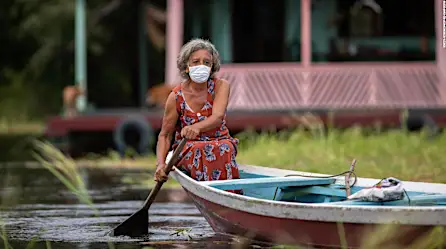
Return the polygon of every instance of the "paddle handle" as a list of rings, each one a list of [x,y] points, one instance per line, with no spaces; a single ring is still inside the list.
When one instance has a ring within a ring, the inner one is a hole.
[[[176,163],[179,157],[179,155],[183,149],[187,141],[185,138],[183,138],[174,152],[166,167],[165,171],[166,175],[168,175],[173,167]],[[155,186],[151,191],[149,195],[144,203],[143,208],[144,209],[148,210],[155,199],[164,182],[157,182]]]

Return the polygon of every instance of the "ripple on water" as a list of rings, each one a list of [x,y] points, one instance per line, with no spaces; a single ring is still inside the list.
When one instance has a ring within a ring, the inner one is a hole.
[[[126,170],[112,171],[108,169],[88,170],[82,173],[90,195],[95,203],[94,210],[88,205],[79,204],[75,195],[68,191],[64,185],[46,169],[21,167],[3,168],[0,164],[0,183],[10,178],[17,180],[17,184],[5,185],[0,184],[0,196],[3,200],[19,196],[20,198],[10,203],[13,207],[2,207],[0,214],[0,219],[5,225],[10,243],[14,249],[25,248],[30,240],[37,236],[39,241],[36,249],[47,248],[44,241],[51,241],[52,248],[63,249],[104,249],[108,247],[106,242],[113,242],[116,249],[123,248],[128,249],[141,248],[141,242],[160,242],[161,245],[148,244],[155,248],[229,248],[215,244],[213,240],[224,240],[224,236],[214,234],[211,228],[195,206],[190,203],[177,203],[187,201],[185,192],[163,189],[149,211],[150,233],[147,237],[133,238],[123,236],[117,237],[107,236],[108,232],[130,216],[142,206],[142,200],[147,197],[148,189],[122,183],[121,178],[129,174]],[[189,235],[195,239],[205,239],[195,244],[185,246],[174,241],[187,240],[186,236],[173,235],[177,229],[191,228]],[[163,241],[172,241],[163,246]]]
[[[131,242],[147,240],[175,240],[188,239],[184,236],[179,236],[173,235],[177,229],[188,228],[192,229],[188,234],[194,238],[200,238],[209,237],[214,235],[213,231],[197,209],[192,204],[176,203],[156,203],[152,205],[149,212],[150,234],[148,238],[132,238],[123,236],[115,237],[108,236],[106,233],[128,217],[141,207],[142,202],[138,201],[127,201],[125,202],[111,202],[99,204],[92,207],[98,211],[96,214],[88,205],[50,205],[46,204],[30,205],[23,205],[2,212],[2,219],[5,225],[10,239],[15,240],[30,240],[37,235],[42,240],[47,240],[55,242],[105,242],[109,241],[120,242]]]

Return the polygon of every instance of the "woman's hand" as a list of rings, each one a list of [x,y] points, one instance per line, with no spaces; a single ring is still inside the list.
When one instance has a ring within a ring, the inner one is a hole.
[[[167,165],[165,164],[161,164],[163,165],[159,165],[156,170],[155,175],[154,177],[155,181],[160,182],[164,182],[168,180],[168,174],[166,174],[166,169]],[[174,171],[175,169],[176,168],[172,167],[171,171]]]
[[[191,126],[185,126],[181,131],[181,136],[189,140],[196,139],[200,133],[200,130],[193,125],[189,125]]]

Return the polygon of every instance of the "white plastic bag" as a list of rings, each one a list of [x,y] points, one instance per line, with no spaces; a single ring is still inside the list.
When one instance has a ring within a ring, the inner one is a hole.
[[[347,197],[351,200],[354,199],[358,199],[362,201],[376,202],[389,201],[400,200],[404,198],[404,190],[401,181],[393,177],[389,177],[382,180],[374,186],[367,188],[365,188]]]

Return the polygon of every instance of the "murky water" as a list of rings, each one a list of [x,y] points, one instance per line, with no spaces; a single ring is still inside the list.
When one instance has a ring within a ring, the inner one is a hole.
[[[36,242],[33,248],[47,248],[47,242],[53,248],[96,248],[141,248],[145,246],[156,248],[232,248],[227,242],[232,240],[226,236],[214,234],[211,228],[182,190],[166,190],[159,193],[156,202],[152,206],[149,213],[150,234],[145,238],[112,237],[106,235],[109,230],[113,228],[140,208],[149,191],[147,188],[139,187],[121,182],[124,177],[141,177],[141,172],[137,170],[123,169],[118,170],[114,169],[107,170],[91,169],[83,171],[83,176],[95,204],[91,207],[80,203],[74,195],[55,177],[45,169],[20,166],[8,167],[2,166],[0,170],[0,223],[4,223],[9,244],[15,249],[24,248],[35,238]],[[186,234],[173,234],[179,229],[188,229],[192,229]],[[0,248],[4,248],[4,243],[0,237]],[[114,247],[109,246],[110,241]]]

